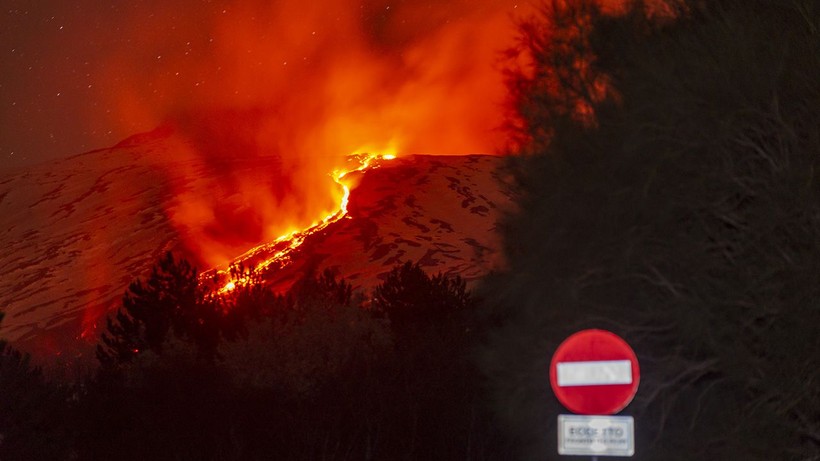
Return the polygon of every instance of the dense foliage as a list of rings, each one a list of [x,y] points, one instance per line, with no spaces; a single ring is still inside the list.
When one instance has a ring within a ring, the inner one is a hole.
[[[555,457],[555,419],[561,408],[551,395],[546,371],[552,351],[570,333],[588,327],[609,328],[624,337],[637,351],[644,376],[635,402],[626,410],[637,418],[637,459],[816,459],[820,454],[820,278],[820,6],[816,1],[715,0],[680,2],[674,14],[648,16],[640,3],[625,16],[606,17],[588,2],[552,2],[544,8],[544,16],[523,24],[520,54],[535,67],[513,69],[509,76],[521,117],[518,125],[523,155],[509,161],[521,197],[520,212],[508,219],[505,232],[509,271],[488,281],[483,289],[492,300],[487,316],[496,326],[483,353],[482,366],[493,382],[498,413],[506,420],[525,460]]]
[[[258,274],[236,268],[234,276],[246,281],[224,295],[207,295],[206,285],[198,286],[196,271],[185,261],[166,254],[146,279],[132,283],[124,297],[122,307],[110,320],[97,354],[102,365],[97,373],[68,387],[49,381],[19,353],[4,350],[0,358],[0,436],[0,459],[156,459],[275,459],[290,460],[341,459],[485,459],[498,449],[498,436],[488,421],[480,400],[478,373],[468,359],[469,312],[473,303],[462,279],[428,275],[415,263],[395,267],[376,289],[373,300],[330,272],[304,278],[283,295],[273,294]]]
[[[234,340],[246,333],[246,321],[249,316],[272,312],[279,301],[276,295],[265,290],[259,282],[259,275],[240,267],[231,267],[231,277],[241,281],[229,295],[221,296],[212,290],[214,286],[219,286],[219,278],[201,284],[196,270],[184,259],[177,260],[169,251],[155,266],[145,281],[138,279],[131,283],[123,297],[122,306],[113,317],[108,317],[106,329],[96,350],[97,357],[103,366],[111,367],[129,363],[141,353],[149,351],[160,355],[172,339],[188,342],[195,347],[199,361],[213,362],[217,355],[217,348],[222,339]]]
[[[45,378],[41,369],[31,365],[29,357],[12,348],[3,341],[0,341],[0,459],[24,459],[39,460],[62,459],[70,448],[70,427],[59,422],[69,416],[67,402],[70,395],[67,388],[49,382]],[[0,311],[0,321],[4,317]]]

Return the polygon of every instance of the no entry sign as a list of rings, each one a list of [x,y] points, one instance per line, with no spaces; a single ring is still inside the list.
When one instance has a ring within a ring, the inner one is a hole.
[[[562,343],[553,355],[550,367],[550,380],[553,391],[558,399],[566,408],[574,413],[588,415],[610,415],[620,411],[629,404],[637,391],[640,375],[636,355],[629,345],[620,337],[608,331],[595,329],[589,329],[573,334]]]

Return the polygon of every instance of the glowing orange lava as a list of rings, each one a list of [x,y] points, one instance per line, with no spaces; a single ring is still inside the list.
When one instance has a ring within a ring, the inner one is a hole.
[[[350,193],[350,186],[344,180],[349,174],[379,167],[382,161],[388,161],[396,158],[396,154],[391,152],[379,154],[361,153],[353,154],[348,158],[348,162],[354,162],[357,166],[347,169],[338,169],[329,174],[342,191],[337,210],[314,223],[306,229],[300,230],[295,230],[280,236],[272,241],[255,247],[234,259],[231,264],[241,266],[254,272],[263,271],[275,264],[281,267],[287,265],[290,261],[290,255],[303,244],[306,238],[323,230],[331,224],[339,221],[347,216]],[[216,291],[221,294],[234,290],[237,286],[247,282],[246,276],[234,277],[229,270],[216,268],[201,274],[200,279],[204,283],[216,276],[227,277],[228,281]]]

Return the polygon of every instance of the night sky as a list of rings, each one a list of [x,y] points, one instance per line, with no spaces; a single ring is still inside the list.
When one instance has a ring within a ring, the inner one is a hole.
[[[336,1],[318,5],[296,1],[182,1],[142,0],[114,2],[96,0],[53,1],[5,0],[0,16],[0,169],[27,165],[112,145],[130,135],[152,129],[169,118],[214,105],[222,108],[289,107],[294,91],[301,98],[326,99],[326,81],[338,81],[343,68],[357,69],[368,63],[363,75],[353,77],[358,87],[334,109],[351,113],[369,102],[353,101],[382,90],[384,100],[418,101],[417,89],[426,85],[469,80],[477,80],[458,87],[475,96],[475,88],[487,88],[495,104],[499,98],[497,71],[492,56],[509,43],[513,23],[510,18],[519,11],[517,2],[499,0],[431,2],[423,1]],[[462,145],[466,149],[491,148],[489,141]],[[395,125],[404,123],[385,112],[378,117]],[[453,88],[443,88],[430,98],[441,102],[440,94],[454,94]],[[385,69],[393,69],[400,78],[386,77]],[[315,112],[305,116],[316,119]],[[463,147],[455,142],[453,150]]]
[[[127,40],[117,33],[127,14],[112,4],[87,0],[71,2],[34,2],[22,0],[5,1],[0,24],[0,42],[2,46],[2,70],[0,79],[0,158],[3,166],[29,163],[109,145],[124,133],[112,125],[89,123],[88,114],[111,114],[115,110],[103,97],[98,76],[104,57],[118,49],[126,51],[130,46]]]

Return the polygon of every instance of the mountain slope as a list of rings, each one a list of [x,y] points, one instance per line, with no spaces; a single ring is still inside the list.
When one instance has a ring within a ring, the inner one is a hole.
[[[329,268],[346,277],[355,287],[368,289],[378,284],[390,269],[405,261],[418,261],[428,272],[462,276],[469,282],[482,276],[501,262],[496,226],[500,211],[510,206],[509,197],[502,192],[496,173],[500,158],[491,156],[425,156],[417,155],[398,159],[365,173],[351,195],[348,216],[319,234],[312,236],[293,257],[294,261],[284,269],[268,274],[268,279],[280,284],[286,284],[304,273]]]
[[[214,176],[226,170],[187,153],[185,144],[165,135],[136,137],[111,149],[92,152],[57,162],[0,176],[0,264],[5,270],[0,282],[0,306],[6,313],[0,336],[36,356],[81,354],[95,339],[105,314],[116,308],[127,285],[137,276],[144,275],[163,252],[175,250],[199,262],[187,249],[196,246],[192,236],[172,220],[183,196],[205,196],[225,204],[237,201],[231,191],[214,187]],[[510,204],[494,174],[500,158],[488,156],[441,157],[408,155],[361,174],[351,194],[348,217],[309,237],[286,268],[270,272],[265,278],[283,288],[309,271],[331,268],[360,288],[376,286],[382,275],[404,260],[418,261],[430,271],[458,274],[472,281],[500,262],[495,227],[501,209]],[[281,176],[281,167],[276,157],[254,157],[230,162],[233,177]],[[232,247],[237,255],[252,245],[241,239]]]

